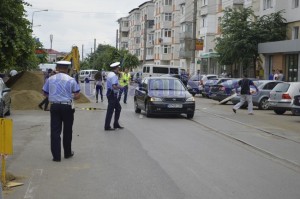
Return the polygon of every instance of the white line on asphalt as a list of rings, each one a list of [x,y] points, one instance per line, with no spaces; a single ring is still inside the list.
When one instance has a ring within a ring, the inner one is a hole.
[[[37,190],[38,188],[40,183],[39,182],[43,173],[43,169],[35,169],[32,173],[32,175],[29,181],[29,186],[28,184],[27,190],[25,194],[24,199],[34,199],[35,197],[36,192],[37,194]]]

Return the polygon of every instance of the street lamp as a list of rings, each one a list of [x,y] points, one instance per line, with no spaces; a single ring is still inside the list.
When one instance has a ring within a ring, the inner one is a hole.
[[[39,12],[48,11],[48,9],[44,9],[46,10],[41,10],[33,11],[32,15],[31,28],[32,30],[33,26],[33,23],[34,13]]]

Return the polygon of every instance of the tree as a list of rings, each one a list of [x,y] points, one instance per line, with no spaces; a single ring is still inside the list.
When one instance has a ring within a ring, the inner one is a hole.
[[[251,8],[245,8],[233,9],[229,8],[224,11],[224,15],[222,19],[220,24],[221,28],[222,36],[216,39],[216,51],[220,54],[219,61],[220,65],[227,65],[242,64],[246,70],[248,68],[252,65],[253,70],[255,75],[256,63],[259,57],[258,50],[258,44],[264,42],[283,40],[286,37],[285,20],[282,16],[282,12],[274,13],[270,15],[257,18]]]
[[[25,12],[24,5],[30,5],[22,0],[1,0],[0,9],[1,10],[0,15],[0,70],[6,70],[11,68],[18,69],[25,69],[33,67],[36,67],[37,60],[34,54],[35,49],[34,45],[36,43],[32,37],[32,32],[30,28],[30,23],[25,17]]]
[[[100,44],[95,52],[91,54],[90,55],[87,59],[88,64],[91,68],[99,70],[105,69],[103,70],[109,70],[110,63],[111,64],[115,62],[121,62],[121,67],[130,68],[132,68],[131,69],[136,67],[140,64],[138,58],[134,55],[130,54],[128,51],[124,50],[119,50],[109,45],[104,45]]]

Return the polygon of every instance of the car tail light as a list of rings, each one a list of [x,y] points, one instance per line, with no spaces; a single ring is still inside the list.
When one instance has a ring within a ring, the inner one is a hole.
[[[283,95],[282,93],[282,99],[291,99],[291,97],[288,93],[284,93]]]

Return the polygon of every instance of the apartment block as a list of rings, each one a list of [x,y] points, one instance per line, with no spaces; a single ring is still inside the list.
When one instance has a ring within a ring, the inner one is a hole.
[[[264,58],[264,62],[263,66],[264,72],[264,78],[267,79],[272,70],[282,70],[285,77],[285,81],[289,81],[292,82],[300,80],[300,66],[299,62],[300,58],[300,41],[299,37],[300,17],[300,13],[299,0],[289,0],[285,1],[279,0],[260,0],[260,15],[267,15],[279,11],[284,10],[283,16],[287,21],[287,36],[286,40],[282,41],[264,43],[260,44],[258,49],[259,53],[263,54]]]
[[[119,49],[123,49],[128,50],[129,36],[129,21],[128,17],[124,17],[119,19],[118,20],[119,26],[119,30],[118,47]]]

